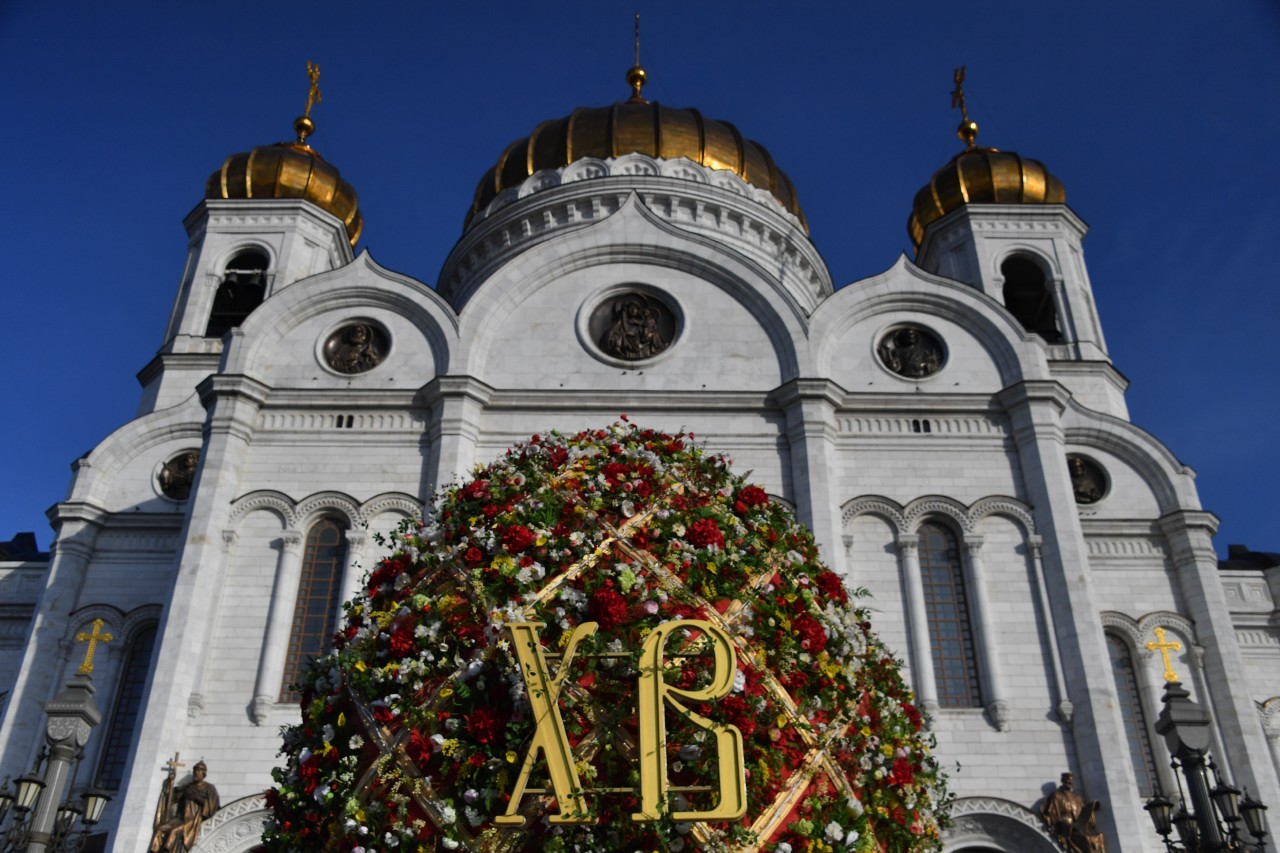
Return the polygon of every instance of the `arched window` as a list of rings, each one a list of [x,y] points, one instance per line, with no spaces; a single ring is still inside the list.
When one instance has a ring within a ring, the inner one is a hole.
[[[1106,637],[1113,675],[1128,747],[1140,794],[1145,800],[1158,794],[1158,778],[1144,710],[1140,698],[1136,672],[1128,645],[1120,638],[1109,633]]]
[[[1029,258],[1015,255],[1005,260],[1001,266],[1001,273],[1004,278],[1003,295],[1005,306],[1014,315],[1027,331],[1038,334],[1047,342],[1061,341],[1052,290],[1041,267]]]
[[[263,301],[266,285],[266,273],[270,260],[262,250],[250,249],[239,253],[229,262],[215,296],[205,336],[210,337],[221,337],[229,330],[240,326],[253,310]]]
[[[335,622],[346,558],[345,525],[337,519],[325,518],[318,521],[309,531],[305,542],[302,567],[280,694],[287,699],[297,699],[297,694],[291,690],[306,663],[326,650],[336,627]]]
[[[96,783],[109,790],[118,790],[123,782],[123,775],[132,748],[136,730],[142,708],[143,694],[157,634],[157,626],[153,623],[136,631],[130,641],[118,685],[114,706],[105,739]]]
[[[974,639],[958,542],[954,534],[941,524],[927,522],[921,526],[918,535],[920,572],[928,622],[938,701],[941,707],[977,707],[982,705]]]

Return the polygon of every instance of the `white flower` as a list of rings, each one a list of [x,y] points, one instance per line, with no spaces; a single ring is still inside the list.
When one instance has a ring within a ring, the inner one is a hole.
[[[630,499],[622,501],[620,508],[624,517],[629,518],[635,515],[635,505]]]
[[[852,847],[858,840],[860,836],[857,830],[850,830],[844,841],[846,847]]]
[[[833,843],[837,843],[843,840],[845,833],[844,829],[838,822],[832,821],[826,826],[824,834],[827,839]]]
[[[746,675],[744,671],[738,668],[735,672],[732,690],[734,692],[741,692],[745,689],[746,681]]]
[[[788,842],[780,842],[775,848],[775,853],[793,853],[793,848]]]

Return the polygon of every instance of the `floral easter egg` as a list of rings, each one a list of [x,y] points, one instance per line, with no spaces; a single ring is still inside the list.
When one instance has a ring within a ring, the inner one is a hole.
[[[264,848],[275,851],[806,851],[937,850],[948,799],[923,721],[892,654],[877,640],[856,594],[819,561],[815,542],[787,508],[731,472],[727,459],[696,449],[689,434],[668,435],[624,422],[574,435],[539,434],[440,494],[427,519],[404,526],[347,611],[332,652],[314,662],[301,679],[302,723],[286,729]]]

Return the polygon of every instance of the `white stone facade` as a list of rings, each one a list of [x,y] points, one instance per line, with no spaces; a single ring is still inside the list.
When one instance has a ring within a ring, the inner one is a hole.
[[[430,491],[534,432],[606,424],[622,413],[649,427],[689,430],[799,512],[834,569],[871,592],[877,630],[906,662],[919,700],[933,711],[940,759],[959,798],[948,849],[1054,850],[1031,810],[1069,769],[1088,798],[1100,800],[1108,851],[1163,850],[1142,810],[1108,658],[1108,631],[1133,649],[1148,728],[1159,711],[1162,663],[1145,645],[1157,625],[1184,645],[1174,667],[1215,720],[1214,753],[1240,786],[1280,809],[1280,579],[1219,571],[1210,540],[1217,520],[1200,509],[1192,473],[1152,436],[1127,421],[1124,378],[1110,363],[1082,254],[1083,222],[1065,206],[970,205],[932,225],[917,259],[837,289],[800,224],[763,190],[688,162],[629,155],[537,174],[478,214],[432,287],[351,253],[339,221],[305,201],[204,201],[186,220],[192,247],[165,344],[141,375],[145,386],[139,415],[78,462],[69,496],[53,510],[58,536],[26,642],[0,645],[0,673],[16,674],[0,728],[1,771],[17,776],[30,766],[43,728],[42,708],[79,664],[73,636],[100,617],[116,638],[93,675],[108,719],[130,635],[148,621],[161,628],[127,780],[106,816],[115,851],[144,851],[168,755],[205,760],[226,808],[207,824],[201,850],[251,849],[282,726],[298,713],[278,695],[306,533],[320,516],[341,517],[350,529],[343,587],[349,593],[380,552],[372,537],[414,514]],[[916,535],[924,522],[943,524],[960,543],[982,700],[972,708],[940,705]],[[618,292],[660,296],[677,317],[675,340],[657,356],[633,362],[603,352],[588,327],[593,310]],[[267,299],[223,340],[202,335],[227,259],[250,246],[269,256]],[[1047,273],[1062,339],[1052,344],[1026,331],[1002,303],[1000,265],[1011,253],[1034,259]],[[925,379],[903,378],[876,354],[885,333],[905,323],[925,328],[945,344],[945,366]],[[322,342],[351,319],[379,325],[391,341],[384,361],[366,373],[339,374],[324,362]],[[161,465],[186,449],[201,454],[190,498],[171,501],[157,486]],[[1106,471],[1106,495],[1094,504],[1077,504],[1066,454],[1082,454]],[[1162,785],[1172,786],[1163,746],[1150,731]],[[94,736],[84,766],[97,766],[103,738]],[[19,572],[0,565],[0,588]]]

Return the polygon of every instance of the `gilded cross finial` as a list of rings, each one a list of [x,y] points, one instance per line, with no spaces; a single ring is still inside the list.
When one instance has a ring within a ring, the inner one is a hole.
[[[1162,657],[1163,664],[1165,668],[1164,677],[1167,682],[1175,682],[1179,681],[1177,673],[1173,670],[1169,651],[1181,651],[1183,645],[1177,641],[1165,642],[1165,628],[1157,627],[1153,630],[1158,641],[1149,641],[1145,644],[1147,649],[1152,651],[1159,650]]]
[[[320,69],[318,63],[306,62],[307,73],[310,81],[304,113],[295,120],[294,127],[297,137],[297,145],[306,146],[306,138],[315,131],[315,123],[310,117],[310,113],[314,105],[322,102],[322,95],[319,85]]]
[[[649,103],[642,95],[641,91],[647,79],[647,74],[640,64],[640,14],[637,10],[635,14],[634,65],[627,71],[627,80],[633,91],[631,96],[628,100],[635,103]]]
[[[318,64],[308,61],[306,64],[307,72],[310,82],[304,114],[304,116],[309,118],[311,110],[314,105],[322,102],[322,94],[318,82],[320,75],[320,69]]]
[[[92,622],[92,633],[80,632],[75,635],[76,642],[88,642],[85,657],[77,672],[88,675],[93,673],[93,661],[98,643],[108,643],[114,639],[113,635],[100,631],[105,623],[101,617]]]
[[[956,133],[966,144],[967,150],[977,147],[975,142],[978,131],[978,124],[969,118],[963,87],[966,74],[966,66],[961,66],[954,69],[953,76],[955,88],[952,92],[952,109],[958,108],[962,114],[962,120]]]

